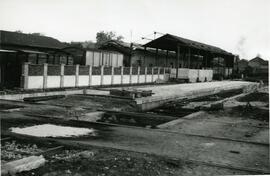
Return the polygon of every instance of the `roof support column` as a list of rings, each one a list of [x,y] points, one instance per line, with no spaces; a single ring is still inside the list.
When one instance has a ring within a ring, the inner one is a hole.
[[[131,43],[130,46],[130,58],[129,56],[130,64],[130,68],[132,65],[132,57],[133,47],[133,43]]]
[[[145,62],[146,64],[146,47],[144,47],[144,52],[143,63],[142,66],[143,64],[146,68]]]
[[[190,70],[190,58],[191,54],[190,47],[188,49],[188,67]]]
[[[39,64],[39,54],[36,54],[36,64]]]
[[[168,51],[167,49],[166,56],[166,63],[165,64],[167,68],[168,66]]]
[[[155,66],[158,66],[158,48],[156,48],[155,63]]]
[[[209,53],[205,53],[204,57],[205,59],[205,68],[208,69],[208,61],[207,63],[208,60],[208,56],[207,58],[208,54]]]
[[[176,77],[178,80],[178,70],[179,66],[180,54],[180,47],[181,46],[177,45],[176,58]]]

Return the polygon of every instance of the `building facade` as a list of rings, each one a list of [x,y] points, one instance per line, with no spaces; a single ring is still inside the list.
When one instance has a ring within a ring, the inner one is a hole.
[[[27,62],[34,64],[42,64],[46,63],[51,64],[59,64],[63,63],[69,65],[73,64],[73,60],[72,55],[61,50],[66,45],[55,39],[51,37],[20,33],[16,32],[4,31],[0,31],[0,87],[5,88],[16,87],[20,87],[20,81],[22,70],[22,63]]]

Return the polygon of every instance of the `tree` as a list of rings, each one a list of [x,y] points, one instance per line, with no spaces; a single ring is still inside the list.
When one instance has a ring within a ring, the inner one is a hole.
[[[110,40],[122,41],[124,38],[124,37],[120,35],[116,35],[116,33],[112,31],[107,32],[103,31],[101,31],[97,33],[96,36],[96,42],[97,46],[100,46],[101,44]]]
[[[40,36],[45,36],[43,35],[45,34],[36,32],[34,33],[30,33],[31,35]]]
[[[23,31],[21,30],[17,30],[14,32],[19,33],[23,33]]]

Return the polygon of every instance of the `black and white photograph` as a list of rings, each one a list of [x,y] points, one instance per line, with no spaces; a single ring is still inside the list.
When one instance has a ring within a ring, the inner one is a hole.
[[[270,175],[269,130],[269,71],[270,49],[270,0],[0,0],[0,76],[1,176],[196,176],[229,175]]]

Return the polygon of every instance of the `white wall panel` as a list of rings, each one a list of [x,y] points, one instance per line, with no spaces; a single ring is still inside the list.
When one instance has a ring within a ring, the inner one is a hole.
[[[121,75],[114,75],[114,84],[121,84]]]
[[[64,78],[64,87],[75,87],[75,74],[74,76],[72,75],[65,75]]]
[[[43,87],[43,76],[29,76],[28,79],[28,88],[31,89],[42,89]]]
[[[88,86],[89,84],[89,76],[87,75],[79,75],[79,79],[78,86]]]
[[[60,88],[60,82],[61,76],[48,76],[47,79],[47,88]]]

